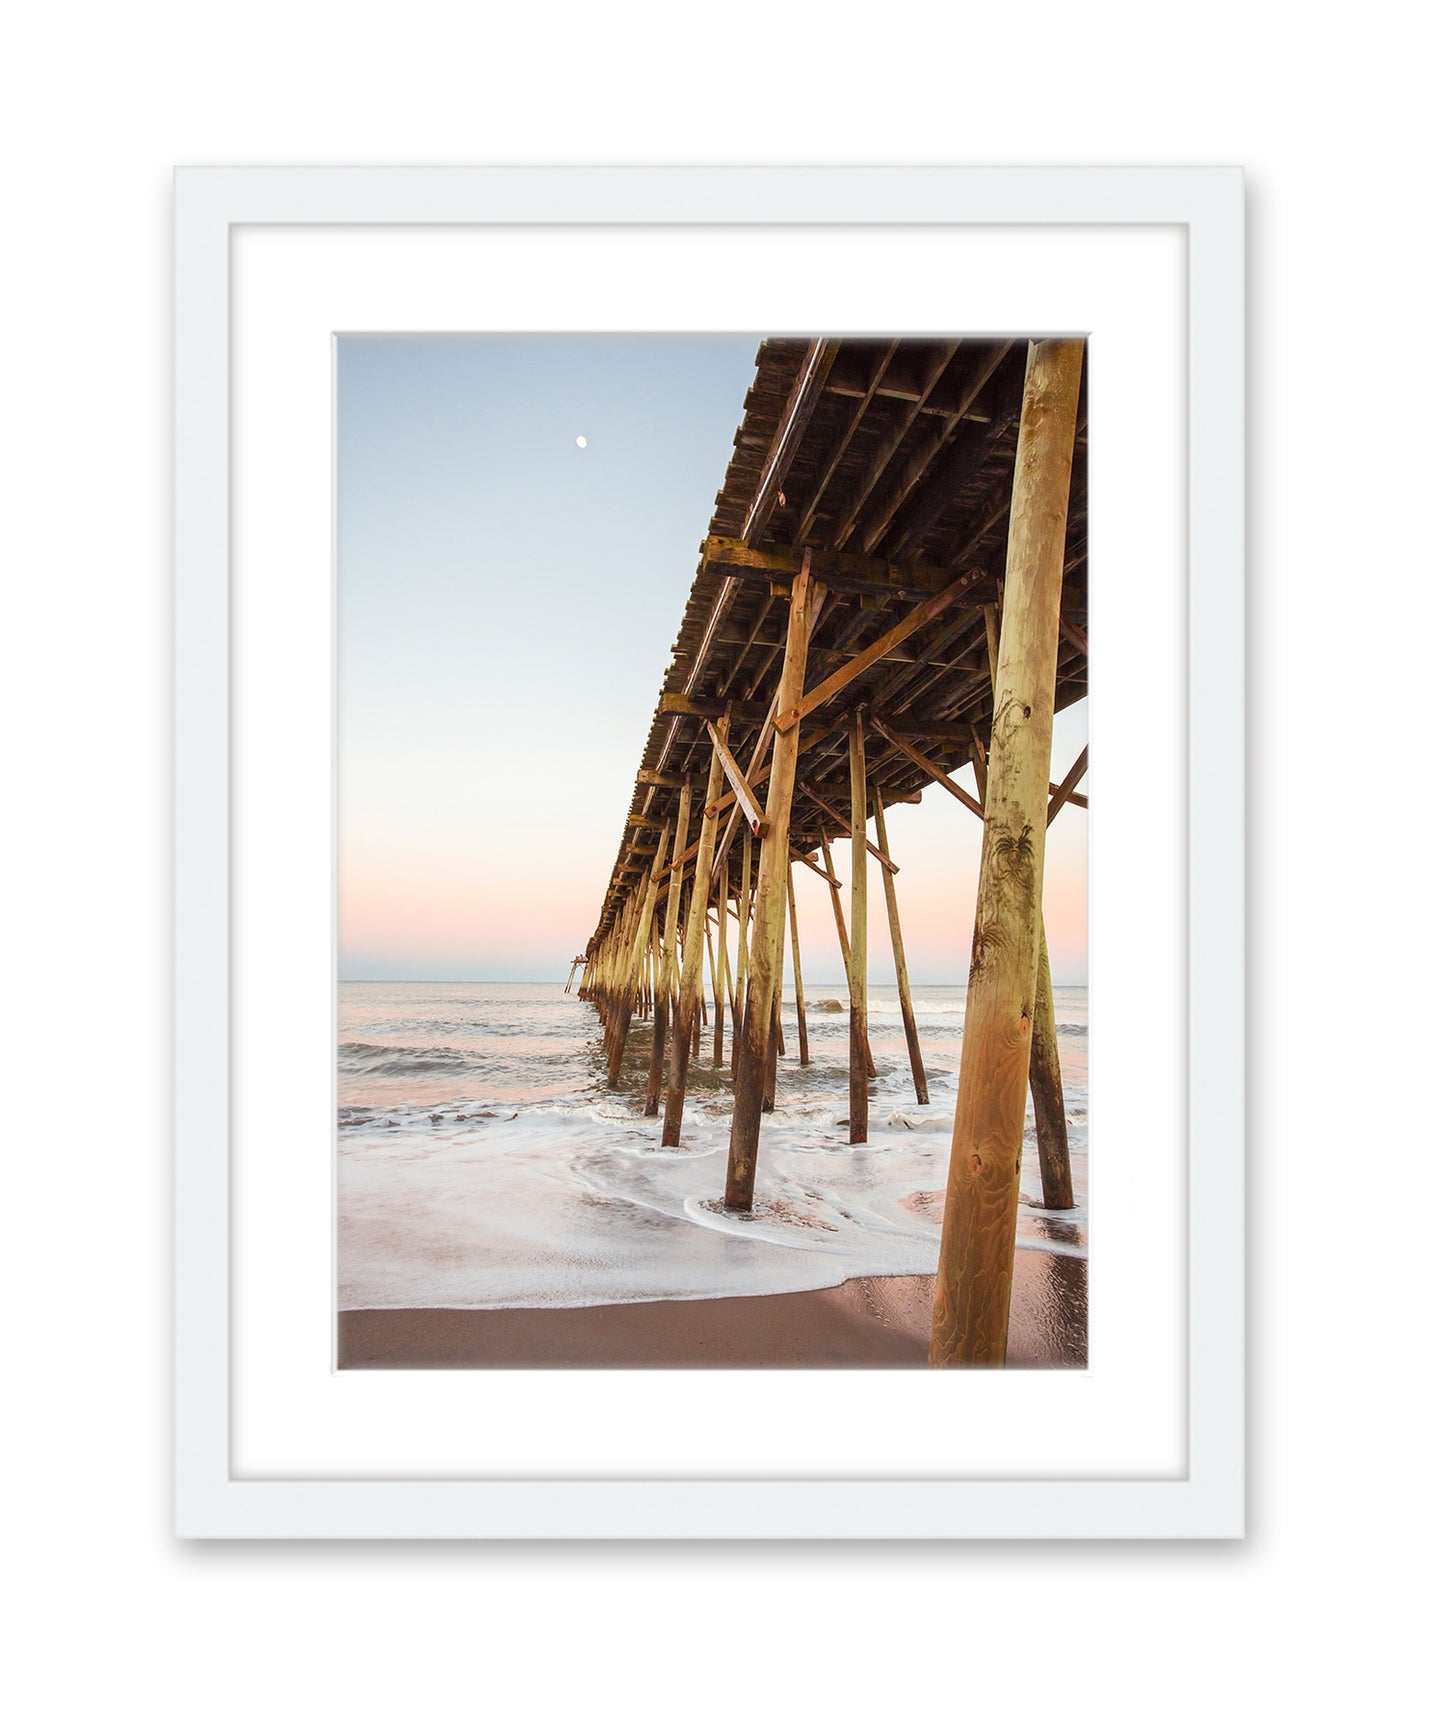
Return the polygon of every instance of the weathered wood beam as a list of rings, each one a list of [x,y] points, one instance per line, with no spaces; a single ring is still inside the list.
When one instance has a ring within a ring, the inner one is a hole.
[[[827,395],[855,400],[869,389],[872,374],[845,349],[834,364],[825,389]],[[919,402],[921,386],[917,380],[901,380],[890,372],[872,390],[876,399]],[[953,419],[959,413],[964,390],[943,393],[936,387],[928,401],[920,404],[920,414],[930,418]],[[972,408],[966,412],[969,419],[989,420],[987,412]]]
[[[883,662],[911,668],[931,667],[947,670],[956,670],[960,665],[959,661],[933,657],[924,652],[916,657],[901,650],[883,657]],[[854,652],[847,648],[814,646],[810,652],[811,659],[817,662],[839,662],[848,660]],[[782,649],[781,641],[757,640],[759,647],[774,651]],[[720,637],[719,644],[731,646],[741,644],[743,640]]]
[[[737,650],[719,684],[719,690],[724,693],[731,692],[733,681],[737,678],[764,623],[772,610],[773,597],[770,592],[763,595],[742,643]],[[729,579],[724,582],[724,590],[736,585],[739,580]],[[771,652],[774,646],[765,645]],[[719,633],[718,642],[724,642]]]
[[[980,610],[968,609],[946,617],[920,641],[914,642],[915,660],[885,669],[870,694],[869,709],[886,714],[904,710],[922,714],[942,715],[956,713],[963,696],[988,677]]]
[[[977,424],[957,437],[945,460],[922,482],[911,504],[906,523],[889,541],[890,551],[895,558],[907,558],[922,546],[928,534],[984,466],[1001,454],[1016,425],[1016,417],[1005,415],[987,424]],[[1001,510],[1007,511],[1006,497]]]
[[[980,802],[986,804],[987,787],[986,748],[976,728],[970,725],[970,732],[972,737],[971,752],[978,794]]]
[[[1087,807],[1087,797],[1077,796],[1074,791],[1086,772],[1088,765],[1088,748],[1087,743],[1060,785],[1050,784],[1051,797],[1047,811],[1046,823],[1050,825],[1066,803],[1071,801]]]
[[[829,461],[819,466],[819,473],[815,483],[795,518],[795,535],[800,542],[807,540],[817,515],[819,504],[843,456],[851,442],[886,375],[899,341],[895,339],[886,344],[882,354],[871,369],[866,387],[856,397],[856,403],[852,416],[834,445]]]
[[[776,506],[789,469],[841,347],[837,340],[813,340],[805,356],[781,417],[752,502],[746,515],[742,533],[743,541],[755,541],[763,532]]]
[[[845,834],[852,834],[852,821],[844,816],[814,785],[800,781],[798,785],[799,791],[835,820]],[[880,863],[889,875],[894,875],[900,870],[881,848],[867,841],[865,836],[866,848]]]
[[[912,493],[973,407],[980,393],[1012,347],[1013,339],[1004,339],[987,349],[964,385],[957,406],[947,414],[935,437],[906,466],[882,503],[870,516],[868,523],[859,536],[859,546],[864,553],[873,553]]]
[[[906,403],[886,434],[879,439],[846,508],[839,514],[833,540],[839,548],[846,544],[856,528],[863,512],[883,475],[898,452],[917,419],[922,402],[929,396],[959,347],[959,340],[951,340],[940,344],[926,367],[916,399]]]
[[[809,855],[795,846],[790,846],[790,858],[811,869],[835,890],[841,890],[841,882],[815,863]]]
[[[950,607],[965,606],[980,578],[978,572],[970,572],[957,579],[942,592],[916,607],[902,620],[799,699],[797,704],[779,711],[775,724],[780,732],[793,728],[805,716],[835,698],[877,661]]]
[[[710,536],[702,544],[702,569],[708,574],[744,580],[788,584],[801,568],[804,552],[811,552],[815,580],[835,592],[900,600],[925,599],[946,589],[956,575],[949,568],[914,562],[895,562],[868,555],[806,549],[800,545],[765,544],[753,547],[740,539]]]
[[[982,604],[981,610],[984,626],[991,687],[997,692],[998,675],[999,613],[996,601],[989,600]]]
[[[1086,656],[1089,652],[1088,640],[1085,632],[1068,619],[1067,615],[1061,613],[1060,626],[1061,634]]]
[[[725,736],[726,722],[722,732],[710,719],[706,725],[728,781],[732,787],[736,801],[744,813],[754,836],[760,836],[764,822],[764,814],[741,768],[727,746]],[[721,808],[711,802],[705,813],[714,817]]]
[[[1075,338],[1031,345],[1025,381],[1012,499],[978,902],[935,1300],[929,1364],[936,1366],[1003,1366],[1006,1355],[1018,1200],[1018,1166],[1026,1111],[1039,953],[1042,847],[1045,836],[1065,533],[1084,344]]]
[[[809,786],[840,808],[851,799],[850,789],[847,784],[838,785],[810,780]],[[889,805],[904,804],[918,805],[922,798],[921,790],[908,790],[896,785],[882,785],[881,792]],[[804,750],[807,744],[805,737]]]
[[[755,703],[738,702],[730,703],[721,699],[699,699],[684,693],[665,693],[659,694],[658,711],[661,715],[697,718],[701,720],[719,720],[730,711],[733,722],[741,724],[756,724],[766,720],[769,707]]]
[[[760,733],[744,778],[755,794],[767,783],[771,775],[771,764],[766,761],[772,738],[771,727],[765,727]],[[729,793],[719,797],[718,810],[720,814],[731,809],[720,847],[724,854],[730,849],[739,811],[735,795]],[[799,758],[834,731],[834,724],[828,724],[804,735],[798,746]],[[746,846],[750,836],[750,832],[743,837]],[[764,830],[767,824],[764,814]]]
[[[887,740],[979,818],[984,817],[984,810],[980,803],[934,764],[920,751],[877,718],[872,718],[872,726]]]
[[[653,876],[659,879],[678,872],[686,868],[698,854],[699,843],[695,841],[664,866],[660,873]]]

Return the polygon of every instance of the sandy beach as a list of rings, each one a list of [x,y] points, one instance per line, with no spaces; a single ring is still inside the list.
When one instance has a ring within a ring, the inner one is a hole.
[[[339,1313],[339,1369],[612,1368],[917,1368],[925,1366],[932,1304],[932,1277],[858,1277],[835,1287],[786,1294],[645,1302],[572,1308],[426,1308],[350,1310]],[[1085,1366],[1087,1261],[1020,1249],[1016,1256],[1008,1365],[1019,1367]]]

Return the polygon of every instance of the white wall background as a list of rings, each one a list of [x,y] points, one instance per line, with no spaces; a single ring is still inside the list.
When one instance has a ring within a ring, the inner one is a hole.
[[[1429,13],[1391,0],[1358,15],[1229,0],[1195,14],[1126,3],[995,8],[901,3],[869,12],[739,0],[724,10],[636,4],[505,9],[419,0],[400,10],[262,0],[244,9],[140,3],[26,8],[7,29],[3,311],[6,843],[0,854],[5,1353],[11,1409],[3,1433],[11,1662],[0,1689],[24,1729],[89,1729],[132,1718],[158,1730],[628,1727],[802,1729],[1065,1720],[1074,1729],[1399,1728],[1425,1690],[1438,1526],[1433,1196],[1440,1164],[1439,818],[1430,791],[1441,579],[1435,57],[1411,29]],[[168,1538],[167,821],[169,168],[173,163],[518,162],[1242,162],[1251,172],[1253,403],[1253,1525],[1239,1547],[788,1547],[180,1546]]]

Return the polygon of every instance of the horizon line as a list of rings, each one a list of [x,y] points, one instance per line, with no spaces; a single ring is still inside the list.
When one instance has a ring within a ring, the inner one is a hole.
[[[553,978],[427,977],[335,977],[337,985],[563,985],[567,978],[560,976]],[[967,986],[966,981],[914,981],[910,974],[910,984],[917,987],[940,986]],[[866,986],[898,985],[893,978],[877,980],[869,976]],[[1088,987],[1088,981],[1075,982],[1055,980],[1054,987]],[[846,986],[846,981],[818,978],[817,986]],[[784,977],[791,986],[792,977]]]

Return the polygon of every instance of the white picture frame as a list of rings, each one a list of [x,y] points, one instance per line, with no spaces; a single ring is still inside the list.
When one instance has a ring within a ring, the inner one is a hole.
[[[176,713],[176,1530],[196,1538],[789,1539],[1238,1538],[1244,1525],[1243,179],[1231,169],[219,169],[180,169],[176,183],[175,419]],[[233,232],[248,225],[402,229],[475,225],[551,227],[866,227],[879,236],[920,227],[1174,227],[1187,241],[1187,966],[1181,987],[1187,1009],[1187,1243],[1183,1473],[1065,1478],[889,1475],[718,1479],[653,1474],[531,1477],[244,1475],[234,1472],[232,1140],[232,618]]]

